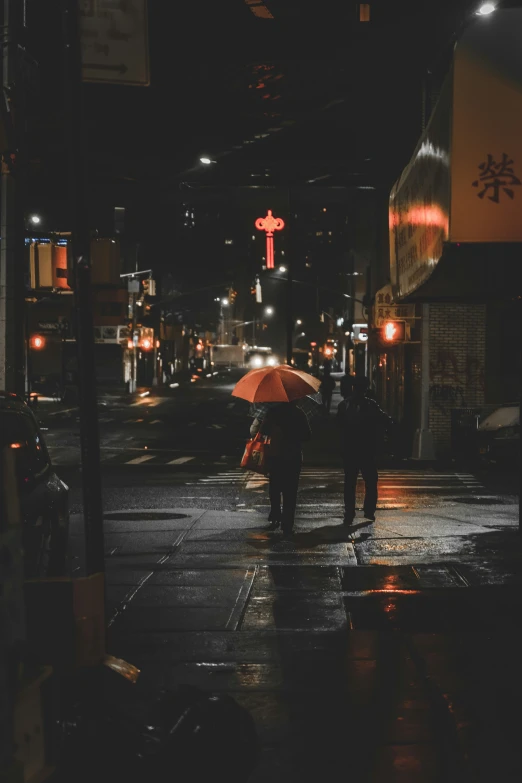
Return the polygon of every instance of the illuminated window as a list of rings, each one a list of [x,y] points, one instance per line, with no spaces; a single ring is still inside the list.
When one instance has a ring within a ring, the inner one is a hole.
[[[323,235],[323,231],[322,230],[320,231],[316,231],[316,237],[319,237]]]
[[[359,22],[370,22],[370,3],[359,3]]]
[[[328,231],[328,235],[331,236],[332,236],[332,231]]]
[[[228,245],[232,245],[233,243],[233,239],[225,239],[225,244]]]

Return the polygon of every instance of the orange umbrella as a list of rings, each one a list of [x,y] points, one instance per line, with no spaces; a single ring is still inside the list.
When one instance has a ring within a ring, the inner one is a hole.
[[[275,367],[269,367],[250,371],[237,383],[232,392],[232,396],[236,396],[251,402],[287,402],[305,397],[318,391],[321,381],[306,373],[287,365],[280,365]]]

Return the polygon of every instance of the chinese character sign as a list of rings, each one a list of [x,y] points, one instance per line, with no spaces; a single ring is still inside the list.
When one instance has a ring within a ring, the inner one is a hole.
[[[451,158],[450,243],[522,243],[522,97],[522,61],[513,66],[517,46],[510,41],[520,41],[522,34],[522,9],[499,10],[491,20],[486,37],[482,25],[468,25],[457,43],[454,54]]]
[[[505,193],[510,199],[514,199],[515,193],[512,186],[519,186],[522,184],[519,178],[515,174],[513,166],[514,161],[504,152],[498,162],[494,158],[491,154],[487,154],[486,160],[478,165],[480,173],[478,179],[472,183],[473,187],[480,189],[476,196],[482,199],[487,195],[488,199],[498,204],[500,200],[501,193]]]
[[[266,233],[266,241],[267,245],[266,250],[266,265],[267,269],[274,269],[274,251],[273,238],[275,230],[282,230],[284,227],[284,222],[282,219],[274,217],[271,210],[268,210],[266,217],[257,219],[255,225],[258,230],[264,230]]]

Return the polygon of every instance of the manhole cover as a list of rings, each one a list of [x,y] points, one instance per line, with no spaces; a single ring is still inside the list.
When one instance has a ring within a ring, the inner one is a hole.
[[[186,518],[190,515],[165,512],[142,512],[136,511],[130,512],[119,511],[121,512],[110,512],[105,514],[103,518],[110,520],[135,521],[146,521],[169,520],[173,520]]]
[[[499,498],[485,497],[463,497],[461,498],[453,498],[454,502],[481,505],[502,505],[506,503]]]

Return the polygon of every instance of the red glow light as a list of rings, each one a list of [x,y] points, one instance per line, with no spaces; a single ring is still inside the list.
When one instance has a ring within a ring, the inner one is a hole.
[[[271,210],[269,209],[265,218],[259,218],[255,221],[255,225],[258,230],[264,230],[266,233],[267,248],[266,255],[266,265],[267,269],[274,269],[273,231],[277,230],[282,230],[285,224],[283,220],[279,218],[274,218]]]
[[[31,338],[31,346],[33,349],[40,350],[45,347],[45,340],[44,336],[36,335]]]
[[[393,322],[389,322],[385,324],[384,331],[385,339],[389,340],[393,340],[396,334],[397,330],[396,326]]]
[[[150,339],[146,338],[145,338],[142,343],[142,349],[145,350],[150,350],[152,346],[152,342]]]

